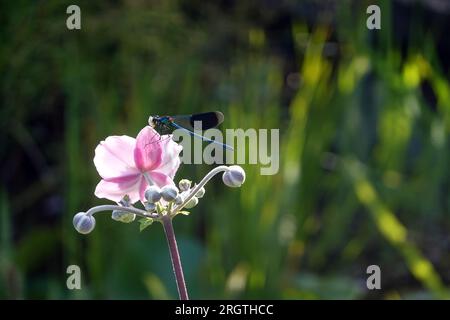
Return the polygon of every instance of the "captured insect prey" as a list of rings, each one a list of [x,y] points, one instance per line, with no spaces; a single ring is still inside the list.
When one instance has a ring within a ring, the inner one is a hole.
[[[205,137],[195,132],[194,127],[196,123],[200,122],[202,131],[216,127],[223,122],[224,118],[223,114],[219,111],[215,111],[213,112],[209,112],[186,115],[164,116],[150,116],[148,121],[150,126],[152,126],[159,134],[164,135],[173,133],[173,131],[179,129],[188,132],[189,134],[206,142],[213,143],[220,145],[224,148],[229,150],[233,150],[232,146]]]

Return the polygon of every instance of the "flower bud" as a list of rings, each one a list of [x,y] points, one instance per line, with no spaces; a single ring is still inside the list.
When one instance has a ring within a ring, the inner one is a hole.
[[[204,196],[205,192],[205,188],[203,187],[199,189],[199,191],[194,195],[198,198],[202,198]]]
[[[92,215],[88,215],[84,212],[79,212],[74,216],[73,221],[74,228],[80,233],[83,234],[87,234],[91,232],[95,227],[95,220],[93,216]]]
[[[229,170],[224,173],[222,177],[223,181],[227,186],[232,187],[240,187],[245,181],[246,175],[245,177],[245,172],[242,168],[242,167],[235,165],[229,166]]]
[[[179,194],[176,198],[174,202],[175,202],[176,205],[180,205],[182,204],[184,200],[182,194]]]
[[[179,189],[181,192],[186,191],[188,191],[190,189],[191,185],[192,182],[190,180],[186,179],[183,179],[179,181]]]
[[[161,198],[161,189],[158,187],[154,185],[150,186],[149,186],[145,192],[145,197],[149,203],[154,203],[158,202]]]
[[[112,219],[121,222],[126,223],[130,223],[134,221],[136,216],[135,214],[118,210],[114,210],[112,213]]]
[[[161,190],[161,195],[164,200],[170,202],[175,200],[178,195],[178,190],[176,186],[172,185],[165,185]]]
[[[154,212],[156,208],[156,204],[148,202],[146,202],[145,205],[145,210],[150,212]]]
[[[126,195],[119,201],[119,205],[126,207],[129,207],[131,204],[131,200],[129,196],[130,195]]]
[[[194,196],[195,197],[193,197],[188,201],[184,207],[188,209],[195,207],[198,203],[199,202],[198,198]]]

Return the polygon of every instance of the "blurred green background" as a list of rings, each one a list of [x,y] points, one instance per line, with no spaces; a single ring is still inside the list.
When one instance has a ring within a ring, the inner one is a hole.
[[[176,114],[220,110],[226,115],[222,128],[280,128],[280,173],[261,177],[259,165],[246,165],[247,181],[240,190],[225,187],[218,176],[207,186],[206,195],[188,217],[177,217],[174,222],[191,298],[368,299],[450,298],[450,172],[449,168],[450,108],[449,59],[450,6],[447,1],[212,1],[20,1],[2,1],[0,7],[0,179],[0,298],[78,299],[153,299],[178,298],[162,227],[157,223],[140,234],[138,224],[122,224],[111,219],[109,214],[97,215],[97,228],[86,237],[73,230],[72,215],[107,201],[95,198],[93,193],[99,178],[92,161],[96,144],[111,134],[136,136],[151,114]],[[182,165],[176,177],[199,181],[212,167],[207,165]],[[66,289],[66,268],[75,263],[82,269],[82,291]],[[81,9],[81,31],[69,31],[66,27],[66,7],[77,3]],[[375,2],[381,7],[381,30],[366,29],[366,7]],[[381,290],[366,289],[366,268],[374,263],[381,267]]]

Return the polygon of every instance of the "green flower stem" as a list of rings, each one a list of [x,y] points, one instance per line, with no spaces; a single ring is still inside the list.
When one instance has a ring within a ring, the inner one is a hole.
[[[85,213],[88,215],[92,215],[97,212],[118,210],[127,212],[132,213],[145,218],[158,218],[159,216],[155,214],[151,214],[146,211],[134,207],[130,207],[111,205],[99,205],[101,206],[97,206],[90,209]]]
[[[174,231],[171,218],[168,214],[161,217],[161,221],[163,225],[164,231],[167,239],[172,265],[175,276],[178,291],[180,300],[189,300],[182,267]]]

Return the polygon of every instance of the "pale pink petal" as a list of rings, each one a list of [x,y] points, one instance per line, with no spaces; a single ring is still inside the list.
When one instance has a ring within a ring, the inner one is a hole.
[[[136,139],[136,144],[134,150],[134,161],[137,168],[142,172],[146,172],[152,170],[156,168],[160,165],[162,158],[162,151],[160,135],[150,126],[145,126],[139,133]]]
[[[145,192],[147,188],[148,184],[146,180],[147,179],[142,179],[140,183],[139,190],[139,194],[141,202],[145,203],[144,202],[146,201],[145,196]]]
[[[95,195],[99,198],[105,198],[113,201],[118,202],[126,195],[130,196],[131,203],[134,203],[140,199],[139,191],[140,183],[143,178],[140,174],[134,179],[126,179],[126,181],[119,182],[115,182],[109,181],[102,179],[98,184],[95,191]]]
[[[135,166],[134,161],[133,153],[136,141],[134,138],[127,136],[111,136],[100,142],[100,143],[95,150],[94,163],[99,174],[103,179],[125,176],[132,175],[139,172]]]
[[[179,155],[182,150],[182,146],[177,143],[173,141],[169,135],[161,136],[163,152],[162,160],[160,166],[156,170],[161,173],[168,175],[172,179],[174,178],[175,174],[179,167],[181,161]]]
[[[134,181],[135,181],[142,175],[139,171],[138,173],[125,176],[109,178],[107,179],[102,179],[108,182],[112,182],[125,185],[126,186],[127,186]]]
[[[167,175],[166,174],[155,171],[151,171],[153,172],[148,172],[148,174],[152,182],[156,185],[161,188],[167,185],[173,185],[175,184],[171,178]]]

